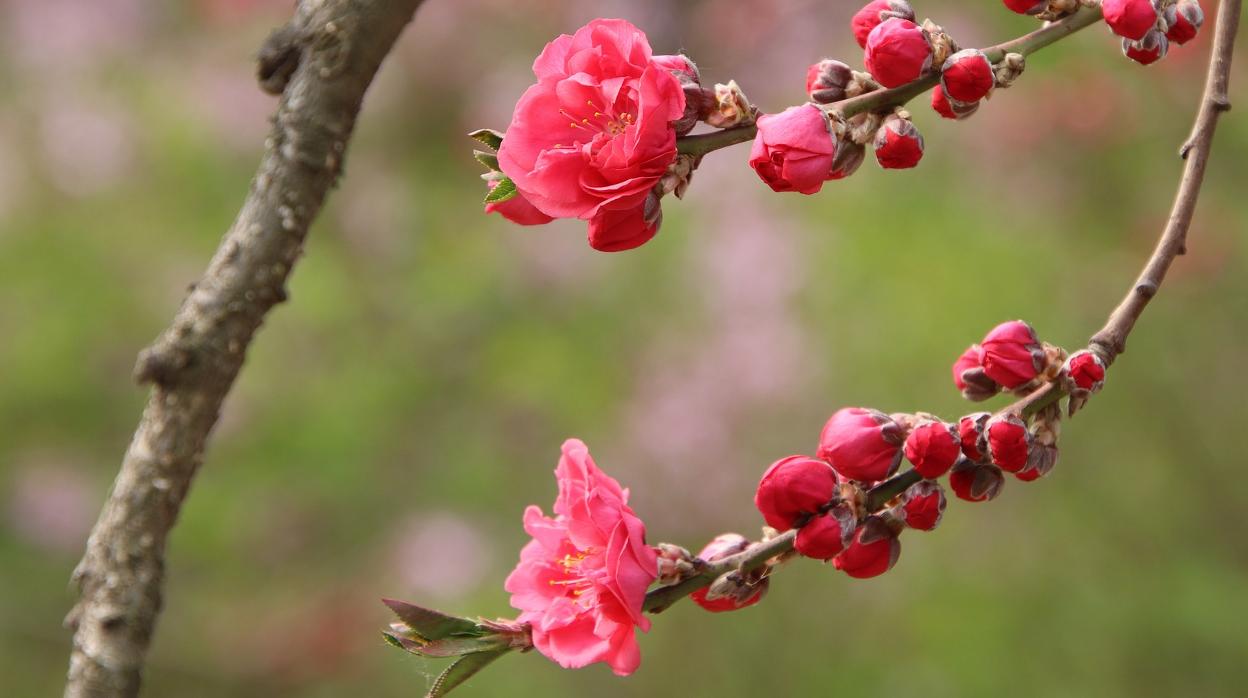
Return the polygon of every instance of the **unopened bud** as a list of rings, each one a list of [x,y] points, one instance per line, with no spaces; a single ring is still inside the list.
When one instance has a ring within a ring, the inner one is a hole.
[[[905,436],[900,426],[890,417],[876,410],[861,408],[843,408],[832,415],[822,430],[817,455],[829,463],[836,472],[846,479],[868,482],[883,480],[896,470]]]
[[[920,423],[912,429],[906,439],[904,451],[906,457],[914,466],[916,471],[924,478],[933,479],[943,476],[960,457],[960,439],[957,431],[953,426],[940,421],[928,420]]]
[[[806,82],[806,90],[811,101],[821,104],[828,104],[842,100],[846,98],[846,89],[853,78],[853,71],[850,66],[840,61],[831,59],[824,59],[808,67]]]
[[[837,180],[845,178],[853,174],[860,166],[865,158],[865,147],[847,138],[837,140],[836,153],[827,180]]]
[[[962,453],[973,462],[982,462],[987,460],[987,447],[985,439],[985,427],[992,414],[986,412],[978,412],[963,417],[959,420],[958,429]]]
[[[879,516],[871,516],[857,528],[850,546],[831,560],[836,568],[855,578],[868,578],[878,576],[886,572],[894,566],[900,554],[900,543],[895,530]]]
[[[942,86],[936,85],[931,94],[931,107],[942,117],[948,119],[963,119],[975,113],[979,107],[979,102],[969,103],[954,103],[949,100]]]
[[[915,167],[922,157],[924,149],[924,140],[910,119],[893,114],[885,118],[874,139],[873,146],[876,158],[881,167],[888,169],[903,169]]]
[[[930,531],[936,528],[942,518],[946,505],[946,499],[943,488],[936,482],[931,480],[924,480],[913,485],[904,492],[902,497],[903,503],[899,508],[901,516],[908,527],[923,531]]]
[[[716,84],[714,88],[716,102],[716,106],[707,116],[705,120],[708,124],[718,128],[727,128],[753,122],[754,117],[751,105],[741,89],[733,79],[728,84]]]
[[[1167,27],[1166,36],[1168,40],[1178,45],[1184,44],[1196,37],[1203,24],[1204,14],[1198,0],[1180,0],[1176,4],[1168,6],[1164,12],[1165,23]]]
[[[850,544],[856,525],[856,520],[849,506],[841,504],[816,517],[799,529],[795,541],[795,550],[803,556],[821,560],[832,559]]]
[[[1006,414],[1001,416],[992,418],[988,421],[985,429],[988,452],[992,462],[1006,472],[1017,473],[1027,465],[1030,454],[1032,436],[1023,420],[1014,414]]]
[[[1045,367],[1047,358],[1032,326],[1020,320],[1003,323],[992,329],[981,342],[982,352],[981,362],[987,376],[1007,389],[1014,389],[1027,384],[1039,375]]]
[[[1123,38],[1122,49],[1125,56],[1142,65],[1149,65],[1165,57],[1168,51],[1169,39],[1160,31],[1154,29],[1145,34],[1143,38],[1134,41]]]
[[[996,497],[1003,487],[1004,477],[1000,468],[991,464],[975,463],[968,461],[961,461],[952,469],[949,479],[950,487],[960,499],[973,502],[987,501]]]
[[[767,524],[779,531],[785,531],[795,526],[803,519],[814,515],[833,499],[838,487],[836,474],[828,463],[803,456],[791,456],[773,463],[764,474],[756,491],[755,504]]]
[[[890,18],[897,17],[913,22],[916,17],[914,10],[906,0],[872,0],[855,14],[851,21],[852,30],[859,46],[865,48],[870,32],[883,21]]]
[[[892,88],[911,82],[931,68],[933,60],[933,49],[926,32],[912,21],[895,17],[886,20],[871,30],[866,41],[864,63],[873,78],[885,87]]]

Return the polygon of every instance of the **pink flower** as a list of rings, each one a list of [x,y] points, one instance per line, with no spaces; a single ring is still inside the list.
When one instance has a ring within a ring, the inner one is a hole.
[[[524,513],[524,529],[534,538],[521,550],[520,561],[505,583],[505,589],[512,594],[510,604],[521,611],[518,622],[530,624],[533,644],[541,653],[566,668],[579,668],[598,661],[606,662],[618,676],[630,674],[639,666],[641,658],[633,627],[648,631],[651,622],[641,614],[646,591],[657,576],[657,553],[645,543],[645,526],[627,504],[628,491],[596,467],[584,443],[572,438],[562,446],[562,456],[555,471],[559,489],[552,518],[545,516],[539,507],[529,506]]]
[[[502,202],[494,202],[485,204],[485,213],[497,212],[510,221],[522,225],[539,225],[551,222],[553,218],[543,213],[535,207],[522,194],[518,193],[511,198]],[[491,191],[497,186],[497,181],[490,181],[488,185]]]
[[[901,448],[905,438],[902,428],[889,416],[873,409],[855,408],[844,408],[834,413],[825,425],[821,434],[817,456],[829,463],[836,472],[844,478],[866,482],[883,480],[894,472],[899,462]]]
[[[819,191],[830,173],[837,146],[821,110],[812,103],[788,108],[779,114],[762,115],[757,120],[757,134],[750,153],[750,163],[761,179],[777,192],[797,191],[806,194],[813,194]]]
[[[1006,388],[1012,390],[1033,380],[1044,368],[1045,355],[1034,329],[1022,320],[1004,322],[990,330],[981,343],[981,363],[986,376]]]
[[[676,157],[676,134],[671,122],[682,117],[686,100],[679,80],[664,63],[656,62],[644,33],[625,20],[595,19],[572,35],[562,35],[547,45],[532,67],[539,82],[529,87],[518,102],[498,155],[501,169],[536,208],[551,217],[575,217],[591,221],[590,244],[598,249],[621,250],[638,246],[653,236],[655,225],[646,223],[647,216],[640,215],[646,196]],[[595,237],[594,230],[611,232],[603,241]]]

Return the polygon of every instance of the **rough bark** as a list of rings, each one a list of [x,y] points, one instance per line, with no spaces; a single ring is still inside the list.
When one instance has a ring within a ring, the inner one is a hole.
[[[303,0],[289,24],[274,32],[259,53],[259,80],[265,89],[282,95],[264,155],[243,206],[202,277],[191,290],[168,329],[138,357],[135,378],[154,387],[118,475],[73,578],[81,596],[65,620],[74,637],[65,697],[137,696],[144,659],[160,609],[166,540],[202,459],[207,438],[217,420],[222,403],[242,367],[245,352],[268,311],[285,298],[285,283],[301,251],[309,227],[342,169],[344,154],[365,92],[380,64],[422,0]]]

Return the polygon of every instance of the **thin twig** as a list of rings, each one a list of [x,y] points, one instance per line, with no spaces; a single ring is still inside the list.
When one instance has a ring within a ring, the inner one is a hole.
[[[338,175],[364,94],[380,64],[422,0],[304,0],[288,26],[274,33],[261,52],[260,80],[268,91],[283,91],[268,146],[243,206],[204,274],[183,303],[170,327],[137,360],[135,378],[154,387],[107,501],[73,577],[81,596],[65,621],[74,634],[65,697],[128,697],[138,694],[142,666],[160,608],[166,540],[202,458],[206,440],[244,360],[245,351],[268,311],[285,298],[285,282],[300,253],[308,229]]]
[[[1180,150],[1185,164],[1173,207],[1158,244],[1136,283],[1123,301],[1111,314],[1105,327],[1090,339],[1090,348],[1103,354],[1108,363],[1124,350],[1126,339],[1145,306],[1159,288],[1167,270],[1178,255],[1182,254],[1210,152],[1218,117],[1230,108],[1228,93],[1229,76],[1235,33],[1238,26],[1241,0],[1222,0],[1219,5],[1215,38],[1205,87],[1191,135]],[[708,565],[696,575],[678,583],[653,589],[647,595],[642,609],[658,613],[688,594],[708,585],[721,575],[736,569],[748,571],[764,564],[768,560],[793,549],[797,531],[791,530],[743,552]],[[1066,396],[1061,381],[1047,383],[997,412],[1031,415]],[[867,493],[867,511],[879,511],[894,497],[922,478],[911,468],[877,485]],[[1083,27],[1075,27],[1066,32],[1064,36]],[[1041,46],[1061,38],[1055,36]]]

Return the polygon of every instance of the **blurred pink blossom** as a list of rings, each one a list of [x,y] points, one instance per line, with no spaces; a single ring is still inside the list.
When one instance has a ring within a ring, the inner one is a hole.
[[[134,51],[143,44],[142,36],[150,22],[150,16],[154,4],[136,0],[8,0],[0,9],[0,30],[8,35],[6,43],[15,62],[34,72],[40,73],[43,80],[56,80],[49,75],[68,71],[73,72],[92,67],[109,54]]]
[[[82,471],[67,463],[45,457],[38,457],[18,467],[11,475],[9,486],[10,494],[6,512],[10,527],[18,537],[33,545],[55,553],[76,553],[82,549],[93,522],[99,494]]]
[[[393,550],[393,568],[398,570],[402,581],[414,596],[424,596],[444,600],[454,600],[470,593],[479,585],[488,572],[492,553],[489,542],[476,525],[466,518],[450,512],[437,512],[429,514],[416,515],[402,521],[396,529]]]
[[[72,196],[85,196],[108,188],[125,175],[135,160],[135,129],[132,116],[110,101],[83,94],[60,94],[51,98],[50,103],[42,106],[39,136],[44,165],[53,184],[63,192]]]

